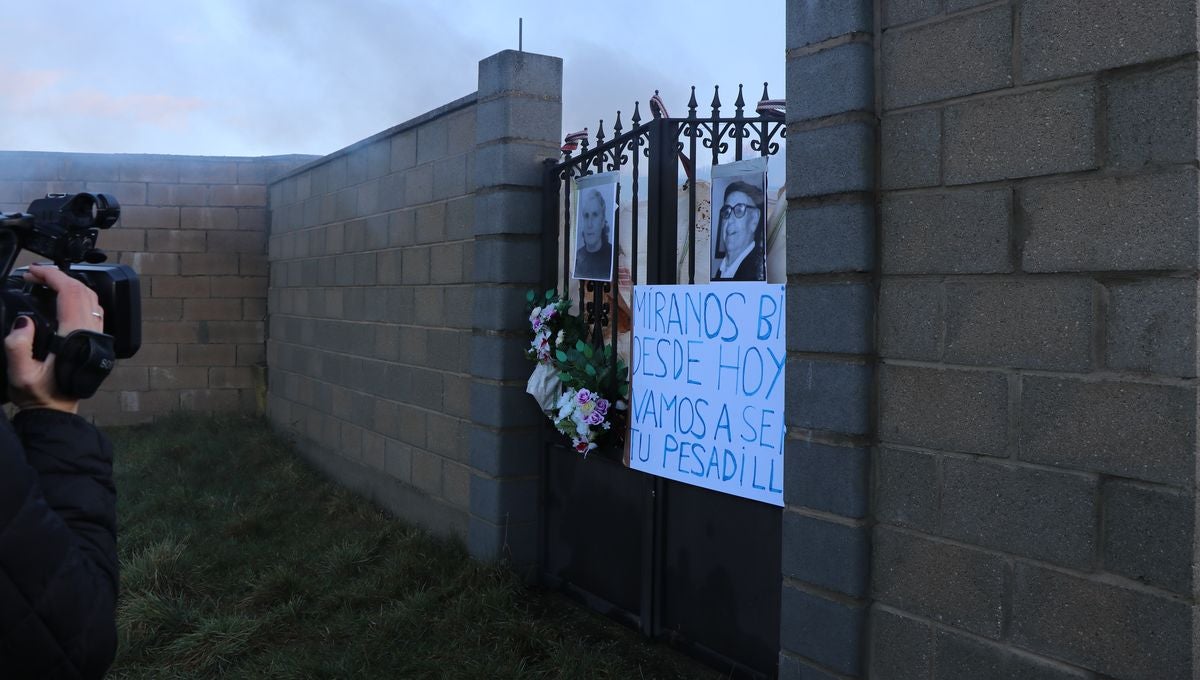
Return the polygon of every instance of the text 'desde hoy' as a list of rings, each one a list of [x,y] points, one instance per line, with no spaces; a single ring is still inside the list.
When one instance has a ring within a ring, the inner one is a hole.
[[[779,506],[783,506],[784,380],[786,362],[784,286],[777,283],[719,283],[703,285],[635,286],[633,294],[633,335],[631,344],[630,463],[632,468],[670,479]]]

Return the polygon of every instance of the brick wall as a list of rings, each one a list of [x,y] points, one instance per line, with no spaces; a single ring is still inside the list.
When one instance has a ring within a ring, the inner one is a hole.
[[[897,678],[1192,678],[1196,432],[1197,117],[1196,4],[1193,0],[1047,0],[1032,2],[879,0],[878,7],[881,221],[878,329],[878,445],[875,452],[870,678]]]
[[[540,273],[540,161],[555,154],[560,128],[561,60],[508,50],[479,63],[479,91],[310,164],[270,184],[269,411],[273,423],[292,434],[310,458],[343,483],[366,494],[402,516],[433,530],[466,538],[473,555],[489,558],[507,555],[521,565],[536,559],[536,479],[540,414],[523,392],[529,368],[520,355],[526,282],[536,282]]]
[[[136,356],[122,360],[96,396],[82,404],[81,412],[99,424],[114,425],[147,421],[177,408],[211,411],[259,409],[264,359],[264,321],[266,313],[266,184],[269,178],[309,159],[301,156],[254,158],[19,152],[0,152],[0,212],[24,211],[30,201],[52,192],[85,192],[114,194],[123,208],[118,225],[100,234],[99,244],[111,261],[130,265],[142,278],[143,346]],[[18,264],[32,260],[28,254]]]

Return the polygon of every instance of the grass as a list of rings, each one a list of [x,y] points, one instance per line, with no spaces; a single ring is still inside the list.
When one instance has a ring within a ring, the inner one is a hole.
[[[178,414],[151,425],[111,430],[115,450],[122,591],[118,608],[119,652],[109,678],[561,678],[717,678],[718,674],[550,592],[528,588],[507,568],[470,561],[461,543],[430,536],[327,481],[307,466],[262,420]]]

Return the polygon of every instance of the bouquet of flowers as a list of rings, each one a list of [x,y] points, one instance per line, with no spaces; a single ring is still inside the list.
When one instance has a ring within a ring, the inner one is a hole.
[[[610,406],[610,402],[585,388],[576,389],[568,388],[560,397],[557,404],[557,411],[554,423],[558,431],[571,438],[575,450],[585,456],[599,445],[594,442],[600,434],[611,429],[611,422],[606,419]],[[622,402],[618,402],[617,407],[621,408]]]
[[[601,437],[613,429],[614,419],[623,416],[629,389],[624,361],[616,357],[611,344],[598,351],[585,341],[586,326],[580,318],[570,313],[570,301],[550,289],[541,299],[531,290],[527,296],[532,337],[525,355],[537,363],[526,390],[535,397],[558,431],[570,438],[574,449],[584,455],[597,448]],[[611,385],[610,375],[615,375],[615,385]]]
[[[534,336],[526,353],[527,357],[539,363],[546,363],[552,360],[555,349],[564,342],[567,322],[569,318],[569,300],[556,297],[547,297],[544,306],[534,306],[530,312],[529,319]],[[527,301],[532,303],[533,294],[531,290],[527,295]]]

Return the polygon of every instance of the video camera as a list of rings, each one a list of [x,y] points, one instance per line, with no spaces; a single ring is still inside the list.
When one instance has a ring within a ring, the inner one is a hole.
[[[6,277],[0,285],[0,335],[6,335],[20,315],[29,317],[35,328],[33,357],[43,361],[51,352],[55,353],[55,379],[60,394],[83,399],[92,396],[114,367],[116,358],[131,358],[141,346],[141,303],[139,278],[131,267],[120,264],[102,264],[108,257],[96,247],[97,231],[112,227],[120,216],[120,206],[115,198],[106,194],[77,193],[73,194],[51,194],[31,202],[26,213],[0,213],[0,277]],[[12,270],[21,249],[47,257],[60,269],[95,292],[103,312],[104,333],[76,330],[64,337],[57,335],[56,292],[45,286],[24,281],[22,275],[26,268]],[[7,361],[0,351],[0,403],[7,402]]]

